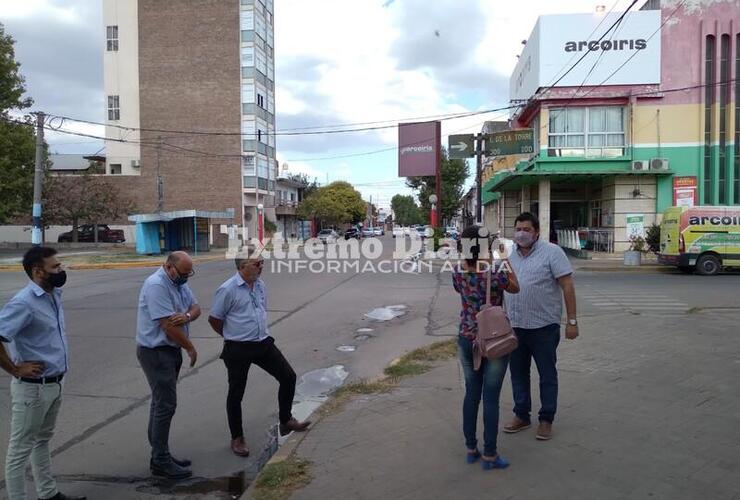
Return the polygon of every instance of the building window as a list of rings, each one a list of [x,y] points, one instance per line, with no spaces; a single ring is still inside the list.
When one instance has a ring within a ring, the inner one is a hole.
[[[734,155],[734,191],[733,204],[740,204],[740,34],[736,36],[735,69],[735,126]]]
[[[728,167],[726,146],[728,141],[728,105],[730,96],[729,92],[730,88],[729,79],[729,52],[730,38],[728,34],[721,37],[720,55],[719,116],[719,158],[718,193],[718,204],[726,204],[728,200]]]
[[[113,175],[120,175],[122,172],[122,165],[120,164],[110,164],[110,174]]]
[[[242,167],[243,175],[255,175],[255,157],[250,155],[242,156]]]
[[[257,105],[262,108],[264,109],[265,107],[265,100],[263,95],[261,94],[257,94]]]
[[[242,84],[242,104],[253,104],[255,101],[255,86],[253,82],[247,82]]]
[[[108,96],[108,121],[115,121],[120,120],[120,100],[119,96],[115,95],[110,95],[112,96]]]
[[[244,188],[250,188],[254,189],[256,186],[256,182],[255,177],[251,176],[244,176],[243,179],[243,184]]]
[[[106,33],[107,31],[107,51],[119,51],[119,41],[118,26],[107,26]]]
[[[548,146],[548,156],[595,156],[608,157],[623,156],[625,144],[624,125],[624,108],[615,106],[603,107],[580,107],[554,108],[550,110]]]
[[[713,194],[713,177],[714,173],[713,162],[713,157],[711,143],[713,122],[714,120],[713,112],[715,96],[714,90],[715,80],[715,37],[710,35],[706,39],[705,70],[705,107],[704,118],[705,122],[704,137],[703,198],[703,204],[712,204]]]

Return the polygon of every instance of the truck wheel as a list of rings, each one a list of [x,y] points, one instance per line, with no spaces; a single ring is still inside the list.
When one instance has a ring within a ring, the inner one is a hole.
[[[696,268],[699,274],[704,275],[714,275],[718,274],[721,268],[721,263],[718,257],[714,255],[708,254],[700,257],[697,262]]]
[[[695,272],[696,268],[693,266],[680,266],[678,267],[680,271],[686,274],[692,274]]]

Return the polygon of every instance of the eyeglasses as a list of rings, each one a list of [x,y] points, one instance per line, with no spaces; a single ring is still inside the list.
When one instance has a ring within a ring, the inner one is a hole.
[[[195,275],[195,270],[192,270],[188,273],[183,273],[176,267],[178,266],[173,265],[174,270],[175,269],[179,276],[183,277],[187,277],[189,278]]]

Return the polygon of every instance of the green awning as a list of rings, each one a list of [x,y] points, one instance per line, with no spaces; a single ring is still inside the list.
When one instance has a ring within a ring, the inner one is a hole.
[[[537,184],[541,178],[548,177],[558,181],[574,181],[574,182],[591,180],[597,177],[612,176],[622,176],[626,175],[635,176],[672,176],[674,172],[667,170],[658,170],[638,171],[628,170],[604,169],[592,168],[594,169],[562,170],[551,170],[547,171],[535,170],[529,170],[501,172],[492,178],[489,182],[484,185],[484,191],[496,192],[517,190],[524,186]]]

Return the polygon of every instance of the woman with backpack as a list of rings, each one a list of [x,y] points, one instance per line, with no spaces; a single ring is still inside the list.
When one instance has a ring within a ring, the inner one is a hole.
[[[466,461],[472,464],[481,459],[483,470],[506,468],[510,464],[497,453],[497,442],[500,393],[509,361],[509,354],[491,359],[474,352],[478,333],[477,314],[487,302],[486,284],[490,282],[490,303],[494,306],[502,306],[503,292],[518,293],[519,287],[517,279],[503,254],[498,262],[485,258],[482,247],[488,244],[486,229],[476,226],[470,226],[464,230],[458,243],[458,251],[463,254],[463,260],[453,273],[453,287],[460,295],[462,303],[458,341],[458,354],[465,378],[465,395],[463,405],[463,431],[467,448]],[[481,399],[483,399],[484,445],[482,454],[477,446],[477,418]],[[476,354],[481,365],[476,369]]]

